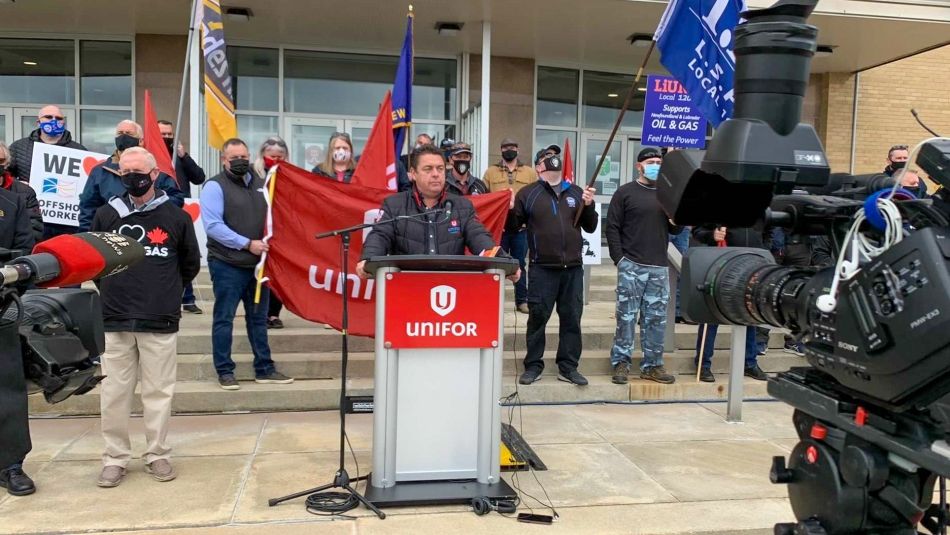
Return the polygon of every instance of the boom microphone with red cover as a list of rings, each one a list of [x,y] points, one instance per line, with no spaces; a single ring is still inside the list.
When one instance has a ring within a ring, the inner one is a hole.
[[[83,282],[113,275],[123,271],[145,258],[145,250],[138,242],[123,235],[111,233],[90,232],[70,235],[61,235],[40,243],[33,249],[33,254],[15,259],[7,266],[0,268],[0,273],[4,284],[19,282],[31,282],[42,288],[77,285]]]

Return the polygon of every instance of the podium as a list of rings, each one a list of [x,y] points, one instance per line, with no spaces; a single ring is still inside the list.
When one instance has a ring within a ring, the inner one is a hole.
[[[516,259],[465,256],[408,255],[370,258],[365,271],[375,274],[376,308],[373,470],[366,491],[366,499],[378,507],[412,505],[467,503],[473,498],[514,499],[517,495],[500,476],[501,398],[505,277],[519,268]]]

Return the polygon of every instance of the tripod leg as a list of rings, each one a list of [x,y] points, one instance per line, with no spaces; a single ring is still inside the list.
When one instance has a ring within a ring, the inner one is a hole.
[[[337,486],[333,483],[322,485],[322,486],[302,491],[289,495],[283,497],[270,499],[267,504],[272,507],[280,503],[326,490]]]
[[[379,519],[385,519],[386,517],[385,513],[378,509],[375,505],[371,503],[363,496],[349,485],[346,485],[342,487],[353,495],[366,507],[372,511],[377,515]]]

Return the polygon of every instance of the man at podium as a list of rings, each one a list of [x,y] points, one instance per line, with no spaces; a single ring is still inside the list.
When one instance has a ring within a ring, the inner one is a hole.
[[[409,190],[391,195],[383,203],[379,221],[400,219],[376,226],[368,236],[363,245],[361,260],[356,267],[357,274],[362,277],[369,277],[364,268],[368,258],[390,255],[464,255],[466,247],[475,254],[493,250],[495,246],[492,236],[477,218],[474,207],[470,200],[447,192],[445,188],[446,178],[446,165],[442,152],[433,145],[422,145],[410,154],[409,174],[413,184]],[[520,269],[508,278],[516,282],[521,276]]]

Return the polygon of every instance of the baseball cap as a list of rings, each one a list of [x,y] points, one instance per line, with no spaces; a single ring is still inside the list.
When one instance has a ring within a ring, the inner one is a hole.
[[[545,153],[550,151],[557,155],[561,154],[561,149],[557,144],[553,144],[543,149],[538,151],[535,158],[535,164],[541,161]]]
[[[512,138],[505,138],[500,142],[500,147],[509,146],[513,146],[518,147],[519,145],[517,141]]]
[[[662,158],[662,154],[658,149],[651,147],[644,147],[639,153],[637,157],[637,161],[638,163],[648,159],[655,158]]]
[[[450,150],[450,155],[455,155],[459,154],[464,153],[472,154],[471,144],[460,142],[452,146]]]

